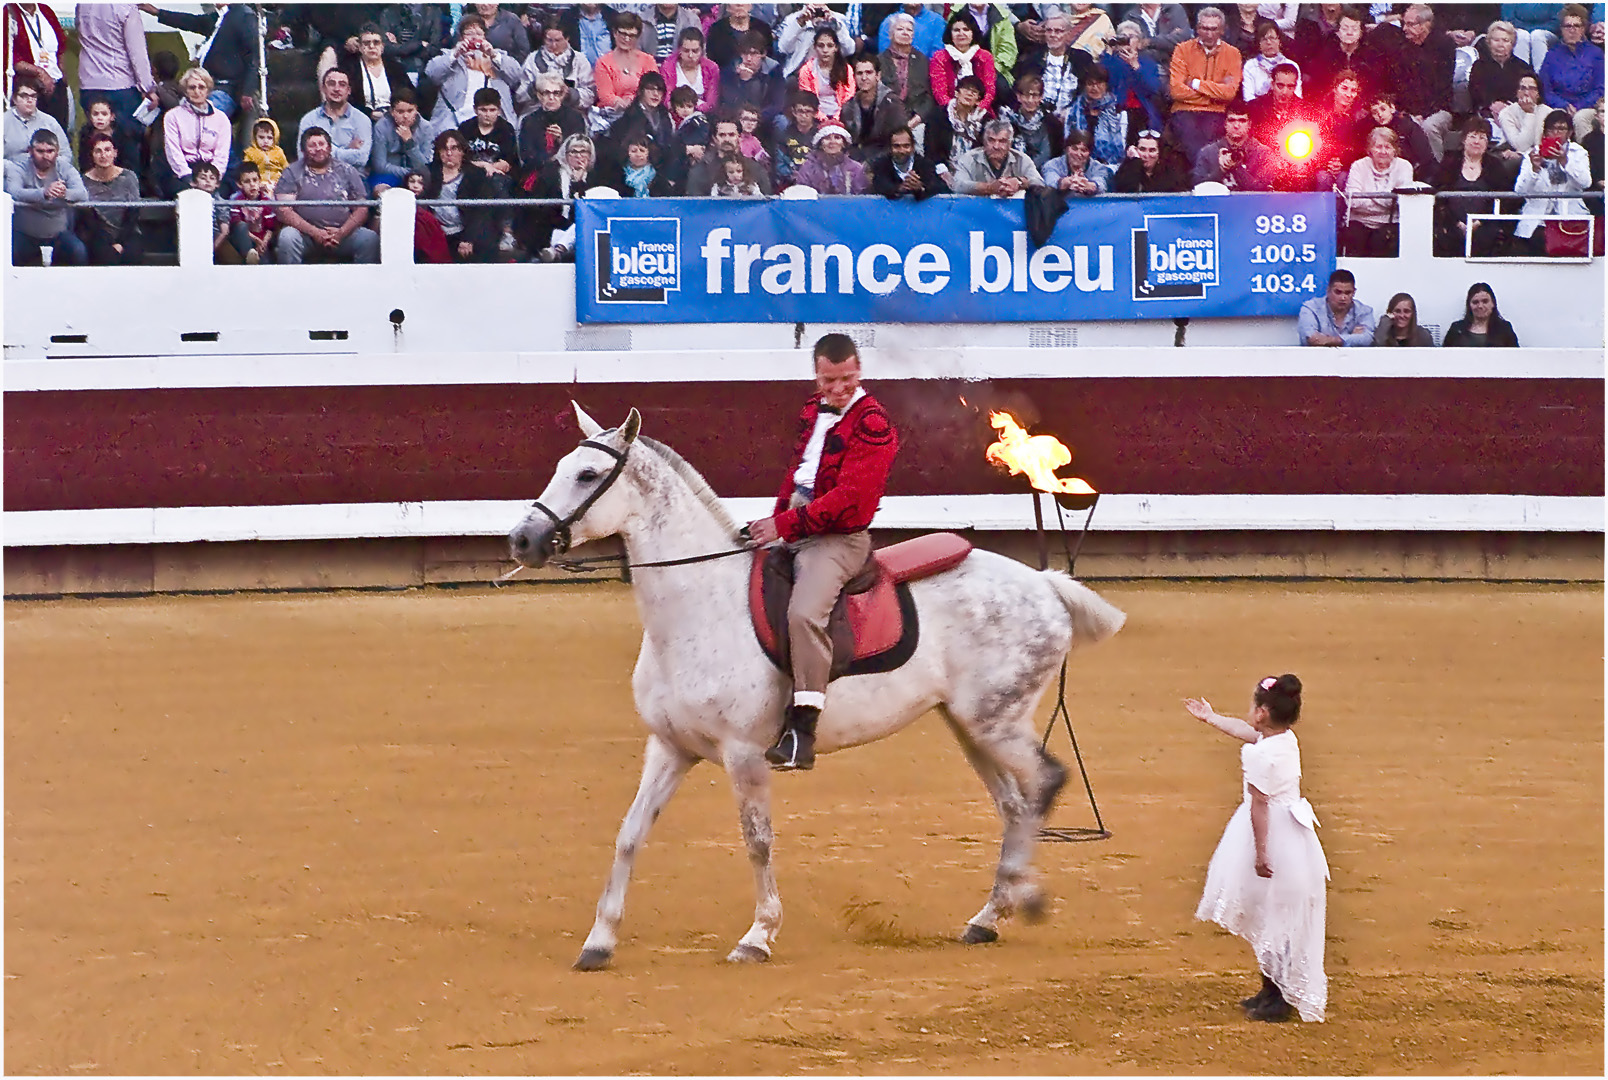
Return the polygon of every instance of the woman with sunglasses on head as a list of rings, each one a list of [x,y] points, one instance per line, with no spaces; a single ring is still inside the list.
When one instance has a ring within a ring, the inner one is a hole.
[[[1118,193],[1183,192],[1192,189],[1187,169],[1182,165],[1178,155],[1162,146],[1160,131],[1145,130],[1138,133],[1134,144],[1112,178],[1111,190]]]

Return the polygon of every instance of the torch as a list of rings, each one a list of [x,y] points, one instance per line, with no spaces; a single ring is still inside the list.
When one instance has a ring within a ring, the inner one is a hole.
[[[1072,450],[1051,435],[1029,435],[1009,412],[990,411],[990,424],[998,433],[998,440],[985,450],[988,462],[1008,469],[1011,475],[1025,475],[1031,483],[1040,571],[1049,570],[1049,554],[1041,500],[1043,492],[1053,494],[1067,565],[1066,572],[1071,575],[1100,494],[1083,479],[1056,477],[1055,471],[1072,463]],[[1058,720],[1064,721],[1096,822],[1096,828],[1040,828],[1039,839],[1054,841],[1078,841],[1110,838],[1111,832],[1104,827],[1070,719],[1066,698],[1067,659],[1063,657],[1059,675],[1057,702],[1041,742],[1041,749],[1046,748]],[[1070,545],[1063,511],[1088,511],[1074,546]]]
[[[999,434],[997,441],[987,448],[986,457],[990,463],[1007,468],[1011,475],[1026,475],[1032,489],[1040,571],[1049,569],[1048,545],[1042,506],[1042,493],[1051,493],[1054,497],[1068,574],[1074,573],[1075,559],[1081,548],[1100,494],[1082,478],[1057,478],[1055,471],[1071,463],[1072,451],[1059,440],[1049,435],[1029,435],[1009,412],[990,411],[990,423]],[[1063,510],[1087,513],[1074,547],[1069,542]]]

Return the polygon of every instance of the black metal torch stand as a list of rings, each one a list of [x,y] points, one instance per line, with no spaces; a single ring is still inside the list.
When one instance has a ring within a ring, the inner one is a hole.
[[[1046,748],[1058,720],[1063,724],[1068,734],[1095,821],[1095,828],[1040,828],[1039,839],[1043,841],[1070,842],[1108,839],[1112,834],[1103,823],[1071,721],[1066,701],[1067,660],[1064,656],[1060,669],[1056,703],[1041,743],[1041,748]],[[1099,497],[1098,493],[1056,493],[1054,497],[1058,527],[1066,560],[1066,573],[1074,576],[1075,561],[1087,534]],[[1042,492],[1035,489],[1033,495],[1040,570],[1048,570],[1050,561],[1047,535],[1042,510]],[[1074,543],[1070,537],[1065,515],[1066,510],[1074,513],[1087,511]]]

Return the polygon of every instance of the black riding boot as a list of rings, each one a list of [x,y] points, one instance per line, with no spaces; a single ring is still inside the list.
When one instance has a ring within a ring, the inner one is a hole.
[[[1263,973],[1261,988],[1257,994],[1240,1002],[1243,1009],[1252,1009],[1260,1006],[1268,1000],[1271,994],[1277,992],[1276,985]]]
[[[797,770],[806,771],[813,768],[815,758],[814,743],[816,725],[820,710],[811,706],[791,705],[782,731],[775,745],[765,751],[765,758],[775,769],[784,771]]]

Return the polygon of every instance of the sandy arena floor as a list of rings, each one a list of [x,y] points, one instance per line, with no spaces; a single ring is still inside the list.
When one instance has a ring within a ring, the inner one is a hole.
[[[1158,583],[1103,586],[1131,615],[1123,634],[1074,660],[1070,706],[1111,840],[1042,845],[1037,863],[1057,902],[1047,925],[1008,924],[1000,944],[969,948],[952,940],[987,894],[998,829],[982,789],[937,719],[777,782],[778,867],[787,916],[774,963],[754,968],[721,963],[752,917],[751,881],[723,774],[700,765],[664,815],[638,864],[614,971],[571,972],[637,775],[642,738],[627,684],[638,641],[636,609],[623,585],[528,586],[482,591],[7,603],[5,613],[5,1071],[30,1074],[195,1073],[1599,1073],[1604,1069],[1603,592],[1596,588],[1453,585]],[[1234,1004],[1256,987],[1246,946],[1191,917],[1206,860],[1238,797],[1237,744],[1190,719],[1178,704],[1187,693],[1239,710],[1257,676],[1286,669],[1305,679],[1304,766],[1334,874],[1329,895],[1330,1020],[1324,1024],[1252,1025]],[[1074,782],[1051,824],[1090,825],[1088,802]],[[1064,731],[1051,746],[1071,761]]]

